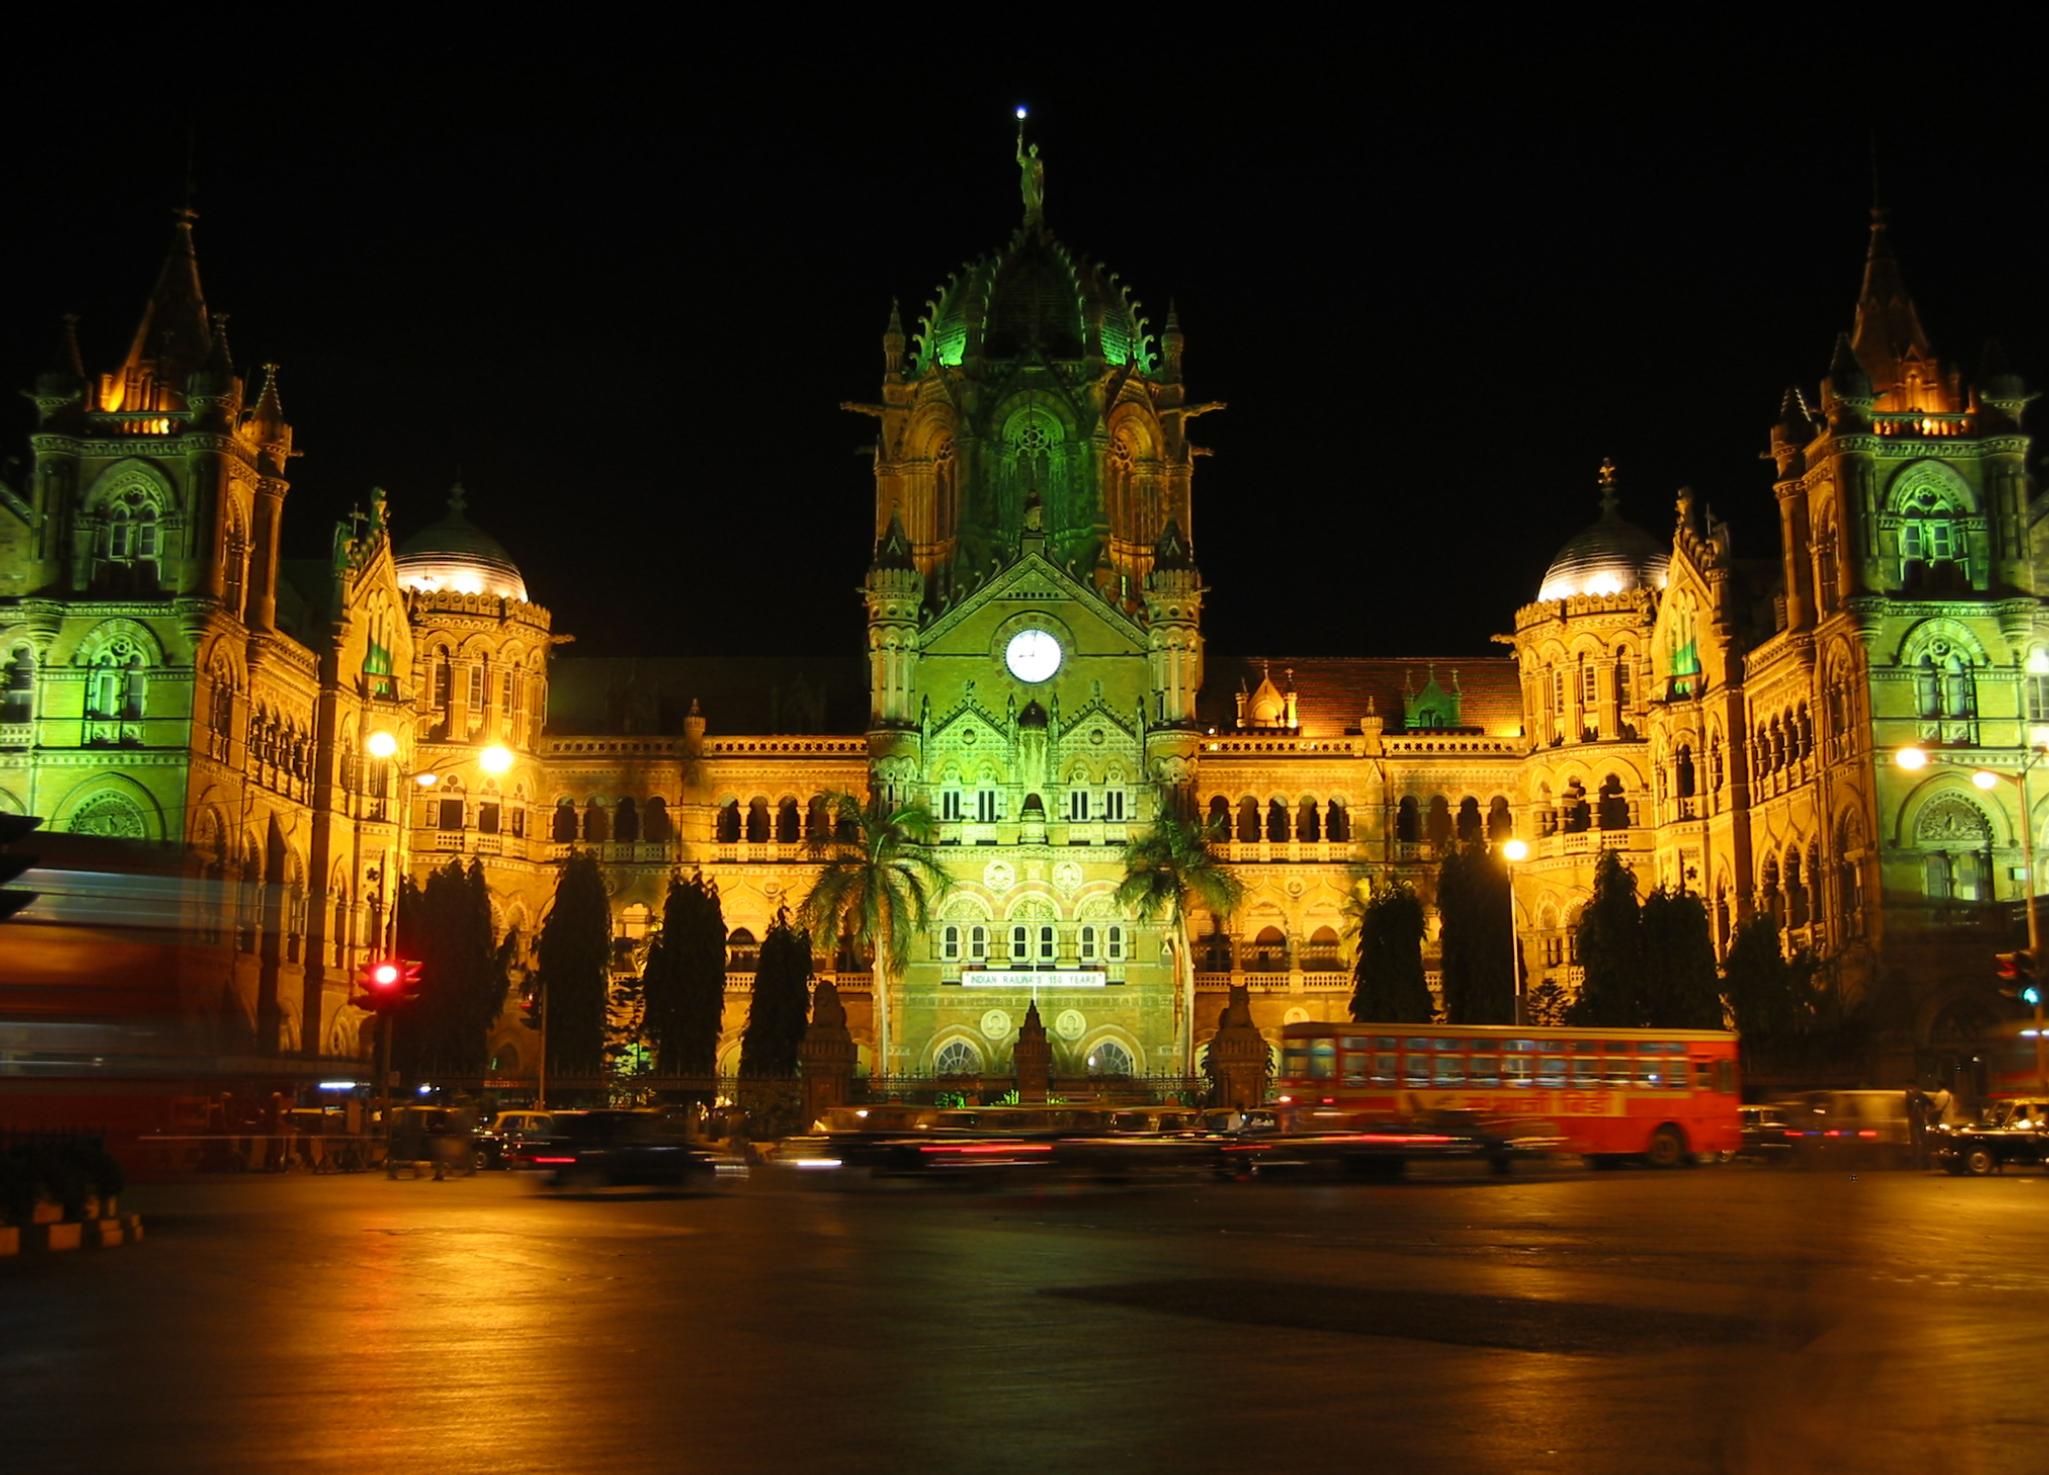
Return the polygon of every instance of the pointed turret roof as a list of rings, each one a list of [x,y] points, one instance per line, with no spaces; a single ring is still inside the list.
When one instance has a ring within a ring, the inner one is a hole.
[[[899,513],[893,509],[890,521],[882,539],[877,542],[874,557],[874,567],[885,569],[913,569],[915,565],[912,545],[902,525]]]
[[[1170,515],[1156,543],[1154,553],[1154,567],[1158,569],[1181,570],[1194,568],[1191,551],[1174,518]]]
[[[121,378],[128,383],[136,382],[137,371],[147,364],[155,383],[180,390],[186,376],[205,362],[211,349],[210,323],[198,271],[193,236],[196,213],[187,207],[175,212],[174,236],[123,363]]]
[[[1888,213],[1879,206],[1871,210],[1870,241],[1850,343],[1872,384],[1882,390],[1898,383],[1900,361],[1911,356],[1932,361],[1933,353],[1888,238]]]

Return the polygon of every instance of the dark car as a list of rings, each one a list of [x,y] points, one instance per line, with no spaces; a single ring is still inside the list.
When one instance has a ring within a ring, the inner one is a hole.
[[[721,1174],[721,1160],[687,1137],[681,1125],[658,1113],[624,1110],[554,1111],[551,1131],[546,1137],[528,1139],[521,1148],[521,1160],[551,1171],[548,1182],[559,1187],[680,1185],[701,1182],[708,1185]]]
[[[1224,1164],[1239,1178],[1330,1174],[1377,1179],[1399,1177],[1413,1161],[1481,1160],[1495,1173],[1508,1173],[1519,1148],[1493,1124],[1470,1112],[1442,1111],[1420,1118],[1384,1119],[1333,1109],[1298,1109],[1281,1114],[1279,1132],[1246,1137],[1221,1148]]]
[[[1940,1129],[1935,1138],[1934,1157],[1949,1174],[1983,1176],[2001,1171],[2008,1165],[2049,1166],[2049,1099],[2021,1098],[1994,1103],[1980,1122],[1967,1126]]]
[[[552,1134],[555,1114],[545,1110],[524,1108],[500,1111],[477,1128],[474,1137],[476,1167],[481,1170],[505,1168],[521,1165],[527,1143],[544,1141]]]
[[[1752,1161],[1766,1163],[1783,1163],[1789,1159],[1796,1134],[1790,1123],[1786,1109],[1778,1105],[1745,1105],[1739,1107],[1740,1135],[1739,1157]]]

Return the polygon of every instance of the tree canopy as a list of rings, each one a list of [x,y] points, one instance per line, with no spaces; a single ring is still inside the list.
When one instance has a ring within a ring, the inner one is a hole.
[[[785,909],[779,909],[761,946],[759,963],[742,1038],[740,1075],[752,1078],[786,1078],[797,1073],[799,1048],[807,1026],[813,960],[810,937],[792,925]]]
[[[1514,1022],[1518,960],[1516,956],[1508,870],[1480,840],[1469,840],[1448,851],[1440,864],[1437,899],[1441,922],[1441,974],[1446,1020],[1456,1024],[1505,1024]]]
[[[436,1070],[471,1074],[483,1071],[491,1025],[503,1006],[508,986],[507,970],[516,940],[508,934],[504,947],[494,946],[489,890],[481,864],[473,860],[466,870],[459,858],[428,874],[424,887],[407,876],[400,888],[398,902],[398,947],[402,956],[421,965],[419,993],[395,1028],[392,1042],[395,1063],[410,1074]]]
[[[1721,1029],[1725,1021],[1707,908],[1698,894],[1658,888],[1647,897],[1640,912],[1643,950],[1642,1023],[1651,1028]]]
[[[1578,931],[1578,952],[1583,971],[1582,986],[1569,1014],[1571,1024],[1587,1026],[1630,1027],[1643,1023],[1643,940],[1634,874],[1613,850],[1603,850],[1596,866],[1593,897],[1583,911]]]
[[[688,879],[672,878],[665,898],[660,931],[649,947],[642,974],[645,1029],[659,1074],[708,1077],[715,1074],[723,1020],[727,935],[718,888],[699,873]]]
[[[1350,1013],[1355,1021],[1426,1023],[1434,1018],[1434,1005],[1423,965],[1421,952],[1425,929],[1423,908],[1413,889],[1398,880],[1375,889],[1365,904],[1360,918],[1358,955]]]
[[[601,1066],[606,1027],[612,945],[609,900],[597,859],[588,851],[577,850],[563,863],[550,909],[542,924],[537,947],[537,969],[547,994],[548,1060],[551,1071],[597,1071]]]

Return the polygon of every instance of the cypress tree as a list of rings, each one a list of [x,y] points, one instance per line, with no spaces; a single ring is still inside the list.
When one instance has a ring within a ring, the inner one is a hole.
[[[797,1074],[799,1047],[807,1026],[812,960],[810,937],[792,926],[785,909],[779,909],[761,947],[759,964],[742,1038],[740,1072],[743,1077],[786,1078]]]
[[[1644,960],[1643,1024],[1656,1028],[1720,1029],[1725,1022],[1706,906],[1698,895],[1659,888],[1644,901],[1640,920]]]
[[[1593,898],[1583,912],[1578,932],[1579,957],[1584,971],[1580,993],[1569,1013],[1570,1022],[1576,1026],[1629,1027],[1643,1023],[1643,942],[1634,874],[1612,850],[1603,850],[1596,869]]]
[[[1421,957],[1424,928],[1423,908],[1411,887],[1396,881],[1375,891],[1364,908],[1350,1015],[1356,1021],[1428,1023],[1435,1013]]]
[[[563,864],[551,907],[541,927],[537,949],[538,971],[547,994],[549,1068],[555,1072],[595,1072],[600,1068],[607,1021],[611,935],[609,903],[600,866],[590,852],[578,850]]]
[[[1437,901],[1441,922],[1441,974],[1447,1023],[1502,1024],[1514,1022],[1515,983],[1507,868],[1496,862],[1482,841],[1469,840],[1446,852],[1440,868]]]

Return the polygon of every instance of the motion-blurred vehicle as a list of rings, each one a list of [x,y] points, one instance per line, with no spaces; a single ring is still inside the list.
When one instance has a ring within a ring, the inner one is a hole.
[[[514,1109],[497,1112],[478,1126],[474,1135],[474,1152],[478,1170],[487,1170],[508,1168],[519,1164],[522,1151],[528,1142],[545,1140],[553,1131],[554,1112],[535,1109]]]
[[[1994,1102],[1979,1122],[1966,1126],[1938,1129],[1933,1153],[1937,1162],[1952,1175],[1984,1176],[2003,1171],[2007,1165],[2049,1166],[2049,1099],[2034,1097]]]
[[[623,1110],[555,1111],[549,1136],[527,1140],[520,1152],[521,1159],[551,1171],[547,1180],[554,1187],[710,1185],[719,1178],[745,1176],[745,1163],[713,1154],[688,1137],[681,1124],[658,1112]]]
[[[475,1113],[463,1108],[411,1105],[394,1108],[389,1119],[385,1161],[387,1177],[396,1178],[401,1170],[408,1170],[415,1176],[429,1171],[438,1180],[452,1173],[467,1176],[476,1171],[473,1143]]]
[[[1220,1146],[1221,1161],[1232,1177],[1339,1176],[1384,1179],[1400,1177],[1413,1162],[1470,1160],[1483,1162],[1495,1173],[1507,1173],[1519,1149],[1498,1128],[1472,1112],[1440,1111],[1413,1118],[1387,1118],[1335,1108],[1317,1107],[1282,1111],[1279,1132],[1243,1136]]]
[[[1914,1148],[1905,1092],[1877,1090],[1814,1090],[1786,1098],[1777,1103],[1785,1113],[1795,1160],[1808,1167],[1872,1169],[1909,1167],[1914,1163]]]
[[[1737,1156],[1750,1161],[1774,1164],[1784,1163],[1791,1154],[1795,1133],[1789,1123],[1787,1109],[1779,1104],[1757,1104],[1740,1106],[1741,1140]]]

